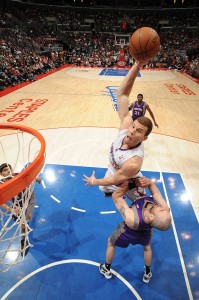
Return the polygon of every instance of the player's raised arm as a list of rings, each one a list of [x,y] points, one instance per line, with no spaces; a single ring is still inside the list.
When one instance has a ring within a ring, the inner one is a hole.
[[[129,113],[129,96],[131,92],[135,79],[140,69],[138,62],[131,67],[131,68],[128,73],[125,77],[121,84],[119,90],[118,88],[117,97],[118,113],[120,120],[120,129],[125,129],[129,127],[132,122],[132,119]]]
[[[149,179],[148,188],[153,198],[159,206],[160,206],[169,211],[170,211],[170,209],[166,202],[163,198],[159,190],[155,184],[156,183],[154,183],[150,180]]]
[[[118,113],[120,120],[120,129],[125,129],[129,127],[132,123],[132,118],[129,113],[129,97],[135,80],[140,69],[145,62],[142,62],[136,61],[134,65],[132,66],[122,82],[119,89],[118,88],[117,97]]]
[[[136,229],[137,228],[137,224],[135,224],[135,220],[134,211],[128,207],[127,203],[126,202],[123,198],[123,195],[127,192],[128,188],[128,181],[126,181],[112,194],[112,198],[114,202],[116,207],[122,216],[124,220],[128,227],[132,229]]]

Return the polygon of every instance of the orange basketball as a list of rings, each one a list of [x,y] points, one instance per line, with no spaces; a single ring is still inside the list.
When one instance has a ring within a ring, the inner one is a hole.
[[[156,31],[152,28],[148,27],[142,27],[135,31],[132,35],[129,42],[129,50],[132,56],[135,60],[142,61],[147,61],[151,59],[156,55],[159,50],[160,46],[160,40],[159,36]]]

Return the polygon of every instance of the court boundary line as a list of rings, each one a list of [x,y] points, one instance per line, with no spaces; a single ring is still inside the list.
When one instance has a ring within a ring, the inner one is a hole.
[[[47,73],[43,73],[36,76],[35,75],[36,80],[34,81],[30,81],[18,83],[18,84],[14,86],[10,86],[8,87],[4,90],[0,92],[0,98],[18,90],[31,84],[35,82],[51,75],[63,69],[71,67],[71,65],[69,64],[64,64],[58,68],[51,70]]]
[[[192,206],[192,208],[195,214],[196,218],[198,221],[199,224],[199,216],[197,216],[197,214],[193,206],[193,200],[191,196],[191,194],[189,194],[189,200]],[[187,187],[185,183],[184,178],[181,173],[179,173],[182,181],[184,185],[187,192],[189,193],[189,189],[187,189]],[[194,206],[197,207],[197,205]]]
[[[176,228],[172,212],[169,199],[166,188],[163,176],[160,165],[159,164],[152,156],[148,154],[149,157],[154,160],[159,170],[160,178],[163,188],[168,205],[170,208],[170,212],[172,220],[172,227],[177,249],[179,256],[182,268],[186,286],[189,297],[190,300],[193,300],[193,296],[189,280],[187,273],[183,256],[180,244],[178,237]],[[175,174],[179,174],[181,176],[181,180],[182,178],[181,173],[177,172],[179,173],[172,172]],[[195,214],[196,214],[191,201],[190,201],[193,210]],[[163,173],[167,173],[167,172],[165,172]],[[142,169],[141,171],[143,171]],[[186,189],[186,186],[185,187]]]
[[[198,84],[199,84],[199,78],[192,77],[192,76],[183,71],[180,71],[180,73],[194,82]]]
[[[189,297],[190,300],[193,300],[193,296],[189,281],[189,280],[186,269],[184,259],[183,257],[181,248],[175,224],[172,212],[172,210],[170,210],[170,212],[172,219],[172,227],[175,240],[176,241],[176,245],[180,260],[183,272],[184,277],[187,290]],[[167,192],[164,180],[162,173],[163,172],[160,172],[160,176],[162,181],[163,188],[167,202],[169,205],[170,208],[170,203]],[[182,175],[179,173],[178,173],[178,174]]]

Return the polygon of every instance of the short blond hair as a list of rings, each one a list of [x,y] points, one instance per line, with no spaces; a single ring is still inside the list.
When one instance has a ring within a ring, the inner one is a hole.
[[[143,116],[136,119],[141,125],[142,125],[148,128],[147,129],[145,136],[148,136],[151,132],[153,128],[153,124],[152,121],[147,117]]]

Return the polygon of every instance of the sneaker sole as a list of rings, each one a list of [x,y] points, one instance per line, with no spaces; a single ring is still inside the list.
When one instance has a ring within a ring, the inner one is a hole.
[[[105,275],[103,276],[107,279],[111,279],[112,278],[112,274],[108,276],[102,271],[101,270],[99,266],[99,270],[102,275]]]

